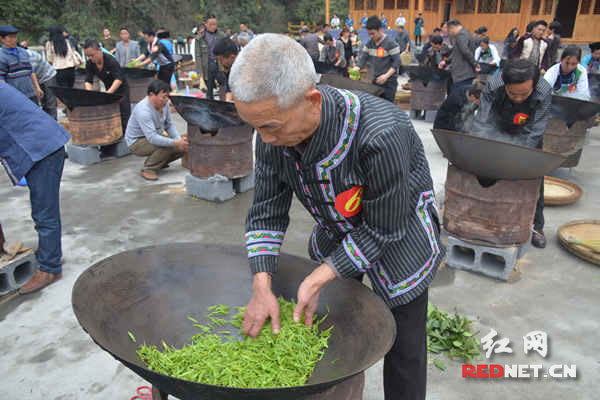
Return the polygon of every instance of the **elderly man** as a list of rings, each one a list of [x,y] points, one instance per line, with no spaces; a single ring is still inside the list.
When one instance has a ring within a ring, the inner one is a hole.
[[[478,135],[519,145],[537,148],[543,148],[543,136],[546,130],[550,114],[552,98],[552,87],[545,79],[541,78],[539,68],[528,60],[524,59],[507,60],[500,74],[493,77],[489,80],[481,96],[479,111],[474,120],[472,133]],[[532,235],[532,243],[535,247],[543,248],[547,245],[543,230],[544,224],[544,186],[542,181],[540,192],[534,220],[534,231]]]
[[[258,130],[256,149],[256,192],[245,225],[250,268],[254,274],[253,295],[244,314],[243,331],[255,338],[269,316],[273,333],[279,332],[279,308],[271,287],[271,274],[276,273],[278,256],[289,221],[289,211],[294,193],[317,223],[309,242],[309,255],[322,264],[303,280],[298,290],[298,302],[293,316],[295,321],[311,325],[321,289],[333,279],[357,278],[366,273],[371,280],[374,290],[392,310],[397,326],[396,342],[385,358],[384,383],[386,399],[425,399],[427,359],[426,320],[428,288],[445,252],[439,240],[439,219],[428,165],[421,142],[405,113],[389,102],[366,94],[317,85],[318,77],[308,54],[298,43],[282,35],[264,34],[256,37],[239,55],[232,68],[230,79],[235,104],[241,118]]]
[[[394,103],[398,83],[398,74],[401,64],[400,53],[401,51],[397,43],[383,32],[383,25],[379,18],[373,16],[368,19],[367,24],[367,29],[370,39],[364,47],[357,64],[362,70],[368,63],[374,72],[374,78],[373,83],[386,89],[382,97]]]
[[[147,96],[135,106],[125,134],[125,141],[130,150],[134,155],[146,158],[141,174],[144,179],[154,181],[158,179],[157,174],[159,170],[168,167],[169,163],[182,157],[188,146],[187,138],[180,136],[172,119],[169,104],[170,85],[162,81],[156,79],[148,87]],[[163,131],[167,133],[169,137],[163,136]]]
[[[38,98],[44,97],[34,72],[26,49],[17,46],[17,37],[18,29],[12,26],[0,26],[0,41],[2,45],[0,49],[0,80],[5,82],[19,90],[34,103],[38,104]]]
[[[86,90],[93,90],[93,81],[95,76],[103,82],[107,93],[114,93],[123,97],[119,104],[120,108],[122,127],[123,132],[125,132],[131,111],[130,98],[129,96],[130,92],[129,87],[124,74],[119,64],[115,58],[109,54],[103,52],[98,42],[93,39],[88,39],[84,45],[84,51],[89,61],[86,65],[86,76],[84,86]]]
[[[18,291],[22,294],[33,293],[61,278],[62,274],[62,263],[60,201],[59,191],[65,157],[64,146],[71,136],[51,117],[12,86],[0,81],[0,162],[5,168],[14,185],[25,176],[28,185],[31,205],[31,213],[38,236],[38,246],[37,259],[39,267],[32,279]]]

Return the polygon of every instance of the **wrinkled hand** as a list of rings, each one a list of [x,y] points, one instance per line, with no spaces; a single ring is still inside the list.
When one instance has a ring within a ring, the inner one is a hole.
[[[246,307],[243,317],[242,329],[245,334],[253,338],[257,337],[266,321],[270,316],[273,334],[278,334],[280,329],[279,306],[278,302],[271,289],[271,277],[266,272],[261,272],[256,274],[254,278],[253,293],[252,298]]]
[[[385,74],[383,75],[379,75],[381,76],[377,77],[376,82],[377,84],[382,85],[386,83],[388,79],[388,78]]]
[[[189,144],[187,136],[184,136],[179,139],[175,140],[174,142],[176,149],[180,152],[184,152],[189,150]]]
[[[308,326],[311,326],[313,322],[313,317],[318,305],[320,291],[325,285],[336,277],[335,273],[330,266],[326,264],[322,264],[303,280],[298,290],[298,294],[297,296],[298,302],[293,314],[293,318],[296,323],[299,323],[303,314],[305,315],[304,323]]]

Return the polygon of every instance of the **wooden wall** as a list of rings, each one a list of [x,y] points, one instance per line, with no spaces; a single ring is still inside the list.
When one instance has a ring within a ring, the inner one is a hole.
[[[359,21],[365,11],[371,16],[375,15],[379,16],[384,11],[390,29],[395,29],[394,23],[400,10],[408,21],[405,28],[413,38],[414,24],[413,22],[419,12],[423,13],[427,34],[432,33],[434,27],[439,26],[443,19],[445,3],[452,2],[451,18],[457,18],[471,33],[480,26],[487,26],[490,39],[494,41],[503,41],[510,29],[516,26],[520,33],[524,33],[526,26],[530,21],[544,19],[549,23],[553,18],[558,0],[554,0],[552,15],[544,14],[544,1],[541,2],[540,13],[532,15],[531,10],[533,0],[522,0],[520,13],[510,14],[497,13],[493,14],[480,14],[476,12],[467,14],[456,12],[456,0],[439,0],[438,12],[424,11],[424,0],[419,0],[418,10],[415,9],[415,0],[409,0],[409,9],[384,9],[384,0],[377,0],[377,8],[371,10],[354,10],[355,0],[350,0],[350,10],[355,20],[355,27],[360,28]],[[594,2],[592,0],[590,14],[583,15],[579,14],[579,8],[582,0],[569,0],[577,3],[578,10],[573,34],[573,38],[563,39],[563,43],[586,43],[600,40],[600,14],[593,14]],[[475,9],[477,12],[479,0],[477,0]],[[498,0],[498,12],[500,8],[501,0]],[[368,1],[364,0],[365,6]]]

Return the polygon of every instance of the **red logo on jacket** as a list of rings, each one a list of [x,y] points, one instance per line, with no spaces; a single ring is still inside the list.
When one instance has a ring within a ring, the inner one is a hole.
[[[513,123],[516,125],[524,125],[528,121],[530,117],[528,114],[522,113],[518,113],[514,116],[513,121]]]
[[[335,204],[335,209],[343,216],[347,218],[354,216],[358,214],[362,211],[362,202],[363,188],[360,186],[356,186],[340,194],[336,197]]]

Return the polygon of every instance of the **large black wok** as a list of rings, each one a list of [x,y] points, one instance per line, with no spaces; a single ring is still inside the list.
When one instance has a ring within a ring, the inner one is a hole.
[[[523,179],[533,179],[546,175],[555,168],[559,167],[565,159],[563,156],[533,148],[512,144],[490,139],[452,131],[433,129],[432,132],[437,143],[446,158],[454,165],[461,169],[481,177],[496,179],[518,180]]]
[[[334,74],[321,74],[319,85],[328,85],[336,88],[356,91],[360,91],[376,96],[380,96],[384,93],[385,89],[383,87],[361,81],[357,81],[346,78],[340,75]]]
[[[129,339],[128,330],[135,334],[138,343],[159,345],[163,339],[171,345],[181,346],[198,331],[187,319],[190,315],[205,324],[206,307],[216,304],[232,306],[245,305],[251,297],[251,278],[245,249],[241,247],[189,243],[147,247],[118,254],[101,261],[86,270],[75,283],[72,298],[74,312],[82,327],[100,347],[157,388],[180,399],[240,400],[297,399],[323,391],[365,370],[384,356],[392,346],[395,336],[395,324],[391,313],[383,302],[371,291],[354,280],[336,280],[322,290],[318,312],[324,314],[328,304],[331,310],[324,327],[335,326],[325,355],[306,385],[292,388],[252,389],[237,389],[200,384],[173,378],[147,370],[136,354],[137,345]],[[282,254],[279,261],[279,272],[273,276],[273,292],[288,299],[295,298],[300,281],[318,264],[303,258]]]
[[[587,101],[555,95],[552,96],[551,118],[555,119],[559,119],[565,122],[570,127],[575,121],[585,121],[589,120],[600,113],[600,104],[591,101]]]
[[[83,89],[79,89],[55,86],[51,88],[57,97],[70,109],[83,106],[95,106],[106,105],[118,102],[122,99],[121,95],[107,93],[96,91],[90,91]]]
[[[122,67],[123,72],[124,72],[127,79],[145,79],[154,77],[156,75],[156,71],[152,70],[145,69],[139,68],[134,68]]]
[[[233,103],[206,99],[201,99],[191,96],[170,96],[171,101],[180,115],[190,124],[198,126],[202,132],[209,132],[215,134],[219,129],[232,126],[240,126],[245,124],[239,116]]]

